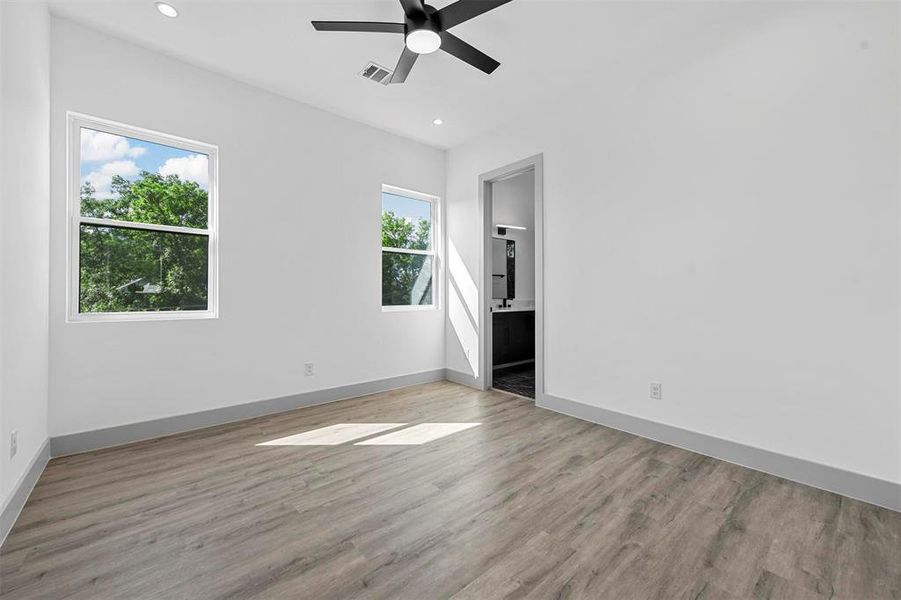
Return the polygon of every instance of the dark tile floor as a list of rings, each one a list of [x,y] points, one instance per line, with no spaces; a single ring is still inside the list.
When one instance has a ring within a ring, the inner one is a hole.
[[[493,375],[493,387],[497,389],[534,399],[535,397],[535,366],[533,362],[528,364],[494,370]]]

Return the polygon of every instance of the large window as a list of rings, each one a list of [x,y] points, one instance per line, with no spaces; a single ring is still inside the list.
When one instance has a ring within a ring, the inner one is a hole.
[[[118,320],[213,317],[217,315],[216,148],[209,145],[69,113],[69,201],[70,224],[68,316],[72,320]]]
[[[436,307],[435,286],[437,229],[436,224],[437,199],[431,196],[383,185],[382,196],[382,305],[385,310],[420,308],[432,308]]]

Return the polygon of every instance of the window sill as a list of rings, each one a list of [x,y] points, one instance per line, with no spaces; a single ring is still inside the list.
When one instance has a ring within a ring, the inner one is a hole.
[[[433,311],[437,311],[438,307],[435,305],[410,305],[406,306],[382,306],[382,312],[388,313],[395,312],[412,312]]]
[[[89,313],[73,315],[67,315],[66,323],[98,323],[121,322],[150,321],[200,320],[218,319],[218,313],[214,311],[172,311],[170,312],[143,312],[121,313]]]

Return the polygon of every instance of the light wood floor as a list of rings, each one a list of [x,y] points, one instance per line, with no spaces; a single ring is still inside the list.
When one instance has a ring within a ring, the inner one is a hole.
[[[497,392],[482,393],[444,381],[51,461],[0,554],[0,598],[183,599],[230,598],[600,598],[623,599],[664,598],[901,598],[901,514],[533,407],[529,401]],[[479,426],[420,446],[255,446],[261,442],[338,423],[481,422]]]

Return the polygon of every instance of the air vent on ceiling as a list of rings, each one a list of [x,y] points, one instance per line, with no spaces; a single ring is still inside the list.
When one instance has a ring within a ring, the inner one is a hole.
[[[390,82],[392,74],[391,70],[370,61],[360,73],[363,77],[382,84],[386,85]]]

